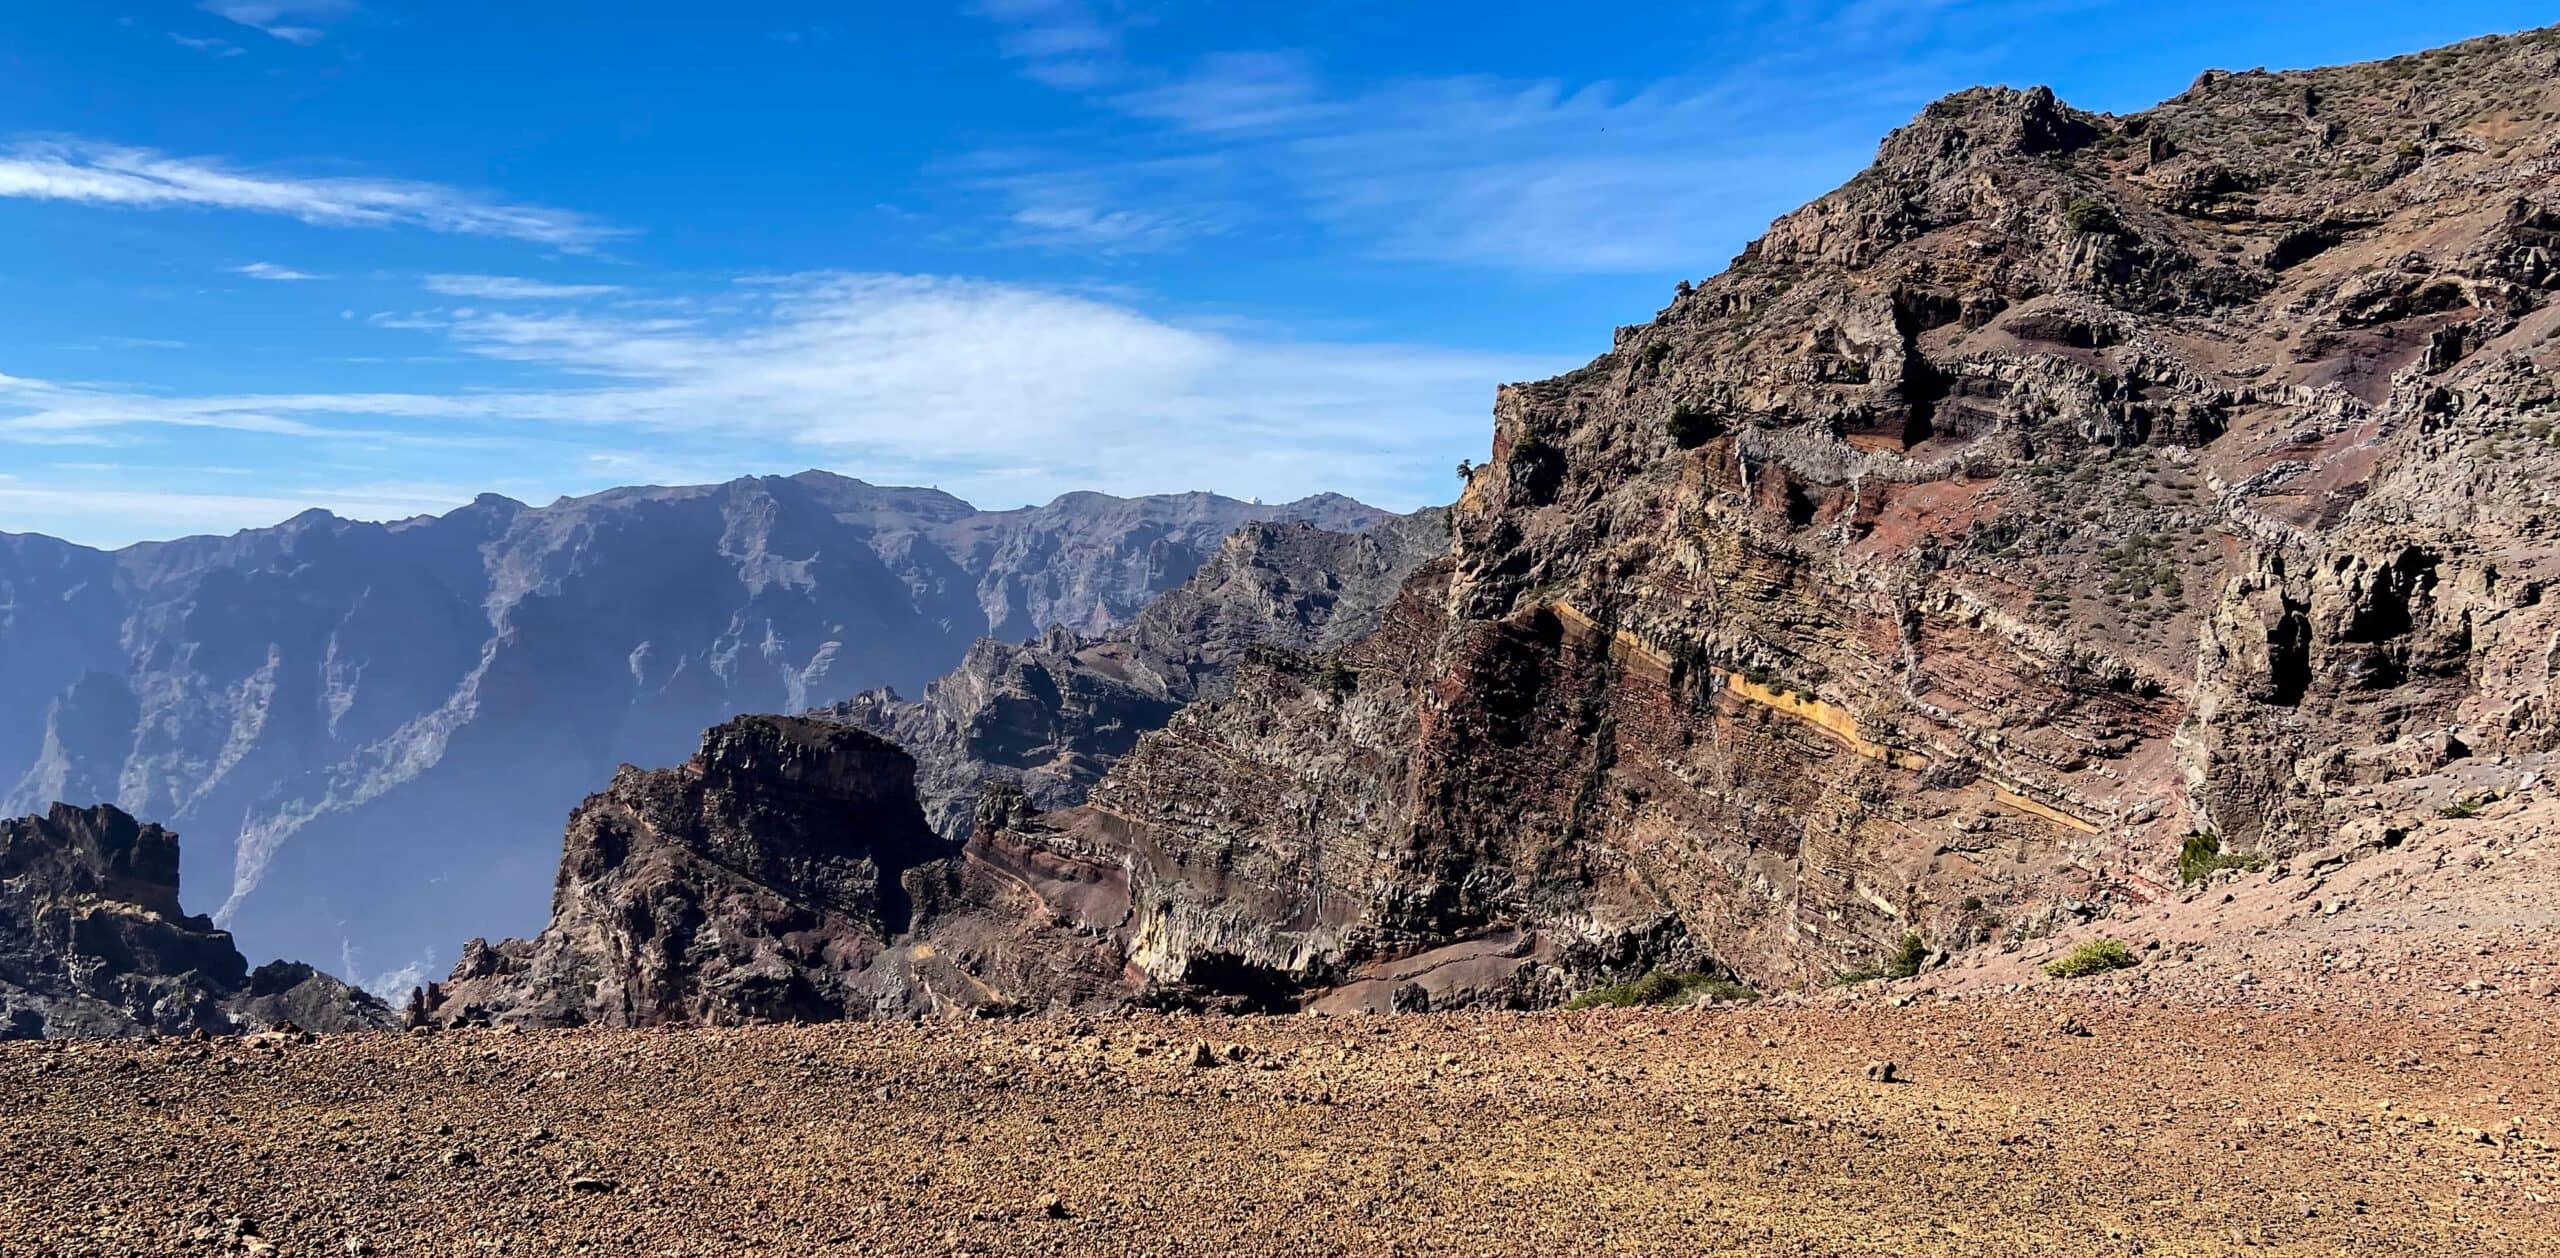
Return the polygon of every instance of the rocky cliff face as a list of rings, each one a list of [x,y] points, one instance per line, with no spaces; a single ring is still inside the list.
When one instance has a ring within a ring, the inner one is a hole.
[[[870,690],[823,713],[886,737],[915,755],[925,812],[938,831],[956,840],[968,837],[982,783],[1009,780],[1038,809],[1079,804],[1094,782],[1133,747],[1141,734],[1161,727],[1185,704],[1220,689],[1229,674],[1259,648],[1300,651],[1332,647],[1368,634],[1410,570],[1448,549],[1444,511],[1434,509],[1387,519],[1360,533],[1336,532],[1301,522],[1251,524],[1235,532],[1199,571],[1121,627],[1099,636],[1081,636],[1063,627],[1019,644],[981,638],[953,672],[928,685],[921,700],[902,700],[890,689]]]
[[[278,961],[252,972],[228,934],[178,904],[179,857],[176,835],[105,806],[83,809],[58,804],[46,815],[0,820],[0,1038],[76,1038],[159,1032],[256,1030],[288,1022],[314,1031],[389,1026],[390,1012],[378,1001],[304,965]]]
[[[1041,935],[1040,927],[990,871],[965,866],[956,844],[932,833],[917,805],[910,757],[873,735],[828,721],[745,716],[707,732],[697,755],[677,769],[624,769],[574,814],[565,839],[549,927],[535,939],[469,942],[450,978],[416,993],[408,1017],[418,1022],[636,1025],[810,1021],[922,1013],[1006,1003],[982,973],[1017,989],[1075,999],[1077,948],[1050,938],[1018,950],[1006,941]],[[1080,980],[1084,990],[1110,990],[1109,976],[1095,971]],[[1027,951],[1030,971],[1008,970]]]
[[[1190,577],[1235,527],[1256,520],[1307,520],[1338,530],[1365,528],[1384,514],[1334,496],[1271,507],[1197,494],[1127,500],[1079,493],[1038,508],[985,513],[947,495],[814,473],[701,487],[625,489],[536,509],[492,496],[445,516],[377,526],[311,513],[274,528],[99,552],[40,537],[0,535],[0,813],[99,799],[196,836],[186,849],[189,885],[219,889],[217,919],[261,952],[342,958],[377,979],[476,930],[492,934],[537,924],[561,817],[618,763],[680,759],[705,727],[741,711],[800,710],[882,684],[913,689],[952,667],[980,635],[1022,638],[1056,623],[1099,634]]]
[[[1800,211],[1579,372],[1499,393],[1492,451],[1455,510],[1451,557],[1416,574],[1380,632],[1321,663],[1276,660],[1145,737],[1076,810],[1005,821],[974,846],[1081,872],[1035,886],[1055,913],[1105,936],[1152,986],[1387,1005],[1539,1000],[1600,975],[1659,965],[1725,967],[1760,985],[1823,983],[1918,938],[1931,949],[2016,939],[2070,916],[2165,895],[2188,837],[2278,857],[2351,829],[2422,824],[2429,774],[2467,759],[2509,791],[2539,782],[2553,744],[2555,488],[2560,480],[2560,35],[2547,31],[2338,70],[2207,75],[2177,99],[2129,118],[2074,111],[2043,90],[1961,92],[1884,141],[1874,168]]]

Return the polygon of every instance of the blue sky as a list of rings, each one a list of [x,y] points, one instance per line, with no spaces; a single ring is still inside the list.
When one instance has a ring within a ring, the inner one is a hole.
[[[882,482],[933,484],[995,507],[1080,488],[1290,497],[1330,488],[1402,508],[1448,497],[1453,463],[1484,450],[1493,385],[1573,367],[1664,304],[1674,280],[1711,275],[1772,218],[1855,173],[1882,135],[1936,95],[1979,82],[2046,83],[2081,107],[2128,112],[2181,90],[2199,70],[2360,60],[2560,18],[2550,4],[1763,0],[1703,5],[997,0],[959,4],[444,3],[431,0],[206,0],[202,4],[17,4],[0,17],[0,526],[100,544],[267,524],[311,505],[376,519],[444,509],[489,490],[537,502],[623,483],[701,481],[819,466]]]

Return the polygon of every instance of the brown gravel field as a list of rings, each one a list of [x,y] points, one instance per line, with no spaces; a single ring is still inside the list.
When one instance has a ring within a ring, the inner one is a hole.
[[[2560,1243],[2560,1013],[2548,999],[2482,997],[2419,1014],[2219,1007],[2025,994],[1826,1005],[1379,1018],[1183,1019],[410,1035],[0,1046],[0,1253],[62,1255],[1190,1253],[2546,1254]]]

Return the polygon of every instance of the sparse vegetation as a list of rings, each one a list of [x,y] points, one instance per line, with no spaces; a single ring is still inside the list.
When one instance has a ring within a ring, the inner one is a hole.
[[[2440,818],[2451,820],[2467,819],[2479,815],[2485,805],[2483,800],[2466,798],[2456,801],[2441,808],[2438,814]]]
[[[1675,444],[1684,449],[1694,449],[1721,434],[1722,427],[1714,418],[1703,411],[1684,403],[1676,407],[1668,418],[1667,429]]]
[[[1841,986],[1883,979],[1907,978],[1916,975],[1925,961],[1929,950],[1925,941],[1917,933],[1906,933],[1894,952],[1880,968],[1850,970],[1839,973],[1834,981]]]
[[[2064,212],[2064,222],[2072,231],[2085,234],[2117,234],[2123,229],[2111,205],[2097,198],[2084,197],[2071,202]]]
[[[2183,602],[2184,592],[2176,540],[2165,534],[2138,534],[2100,551],[2098,557],[2105,571],[2100,585],[2111,603],[2119,605],[2128,615],[2145,618],[2155,612],[2167,615]],[[2149,497],[2136,487],[2124,494],[2124,502],[2137,507],[2150,505]],[[2155,596],[2162,602],[2156,607],[2151,604]]]
[[[1325,689],[1336,696],[1347,695],[1357,688],[1357,672],[1338,657],[1325,660],[1320,672],[1320,681]]]
[[[1590,989],[1574,997],[1563,1008],[1573,1010],[1607,1007],[1618,1008],[1702,1003],[1713,1001],[1741,1002],[1759,1000],[1759,993],[1727,977],[1694,971],[1667,971],[1657,969],[1631,980]]]
[[[1906,933],[1894,955],[1884,969],[1885,976],[1892,978],[1906,978],[1917,975],[1928,954],[1927,943],[1916,933]]]
[[[2048,975],[2058,978],[2078,978],[2132,967],[2138,964],[2138,960],[2124,943],[2112,938],[2101,938],[2082,943],[2060,958],[2043,967]]]
[[[1559,447],[1536,435],[1520,437],[1511,447],[1505,464],[1505,473],[1510,482],[1530,501],[1542,505],[1550,501],[1561,483],[1565,472],[1565,455]]]
[[[2255,853],[2227,853],[2223,851],[2220,835],[2212,831],[2202,831],[2189,836],[2183,844],[2178,861],[2178,872],[2182,885],[2193,885],[2222,870],[2230,869],[2252,871],[2263,867],[2264,857]]]

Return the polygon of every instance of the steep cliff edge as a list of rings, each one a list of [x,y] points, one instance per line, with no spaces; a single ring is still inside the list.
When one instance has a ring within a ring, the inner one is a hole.
[[[1884,141],[1874,167],[1800,211],[1579,372],[1499,392],[1492,451],[1455,510],[1452,556],[1414,576],[1384,629],[1324,663],[1275,661],[1145,737],[1076,810],[1012,822],[977,845],[1112,871],[1117,900],[1050,894],[1157,986],[1382,1001],[1526,1002],[1644,966],[1724,967],[1761,986],[1820,984],[1898,951],[2015,943],[2068,919],[2169,894],[2191,837],[2238,856],[2282,857],[2351,830],[2405,830],[2449,806],[2411,784],[2458,758],[2479,763],[2492,793],[2533,784],[2560,734],[2552,711],[2560,275],[2560,36],[2545,30],[2366,65],[2288,73],[2207,74],[2182,96],[2129,118],[2084,114],[2039,91],[1969,90]]]
[[[83,809],[57,803],[44,815],[0,820],[0,1038],[79,1038],[161,1032],[257,1030],[289,1022],[308,1030],[345,1030],[389,1026],[391,1013],[381,1003],[306,965],[279,961],[252,971],[227,934],[179,907],[177,836],[106,806]]]
[[[1317,650],[1357,639],[1372,630],[1408,573],[1449,546],[1444,511],[1437,508],[1385,519],[1358,533],[1325,530],[1304,522],[1252,523],[1232,534],[1198,571],[1118,629],[1088,637],[1061,626],[1038,638],[1014,644],[981,638],[956,670],[928,685],[921,700],[903,700],[891,689],[870,690],[819,713],[886,737],[917,757],[919,794],[934,828],[955,840],[967,837],[983,783],[1007,780],[1040,809],[1071,806],[1148,731],[1160,728],[1185,704],[1221,689],[1230,673],[1257,649]]]

